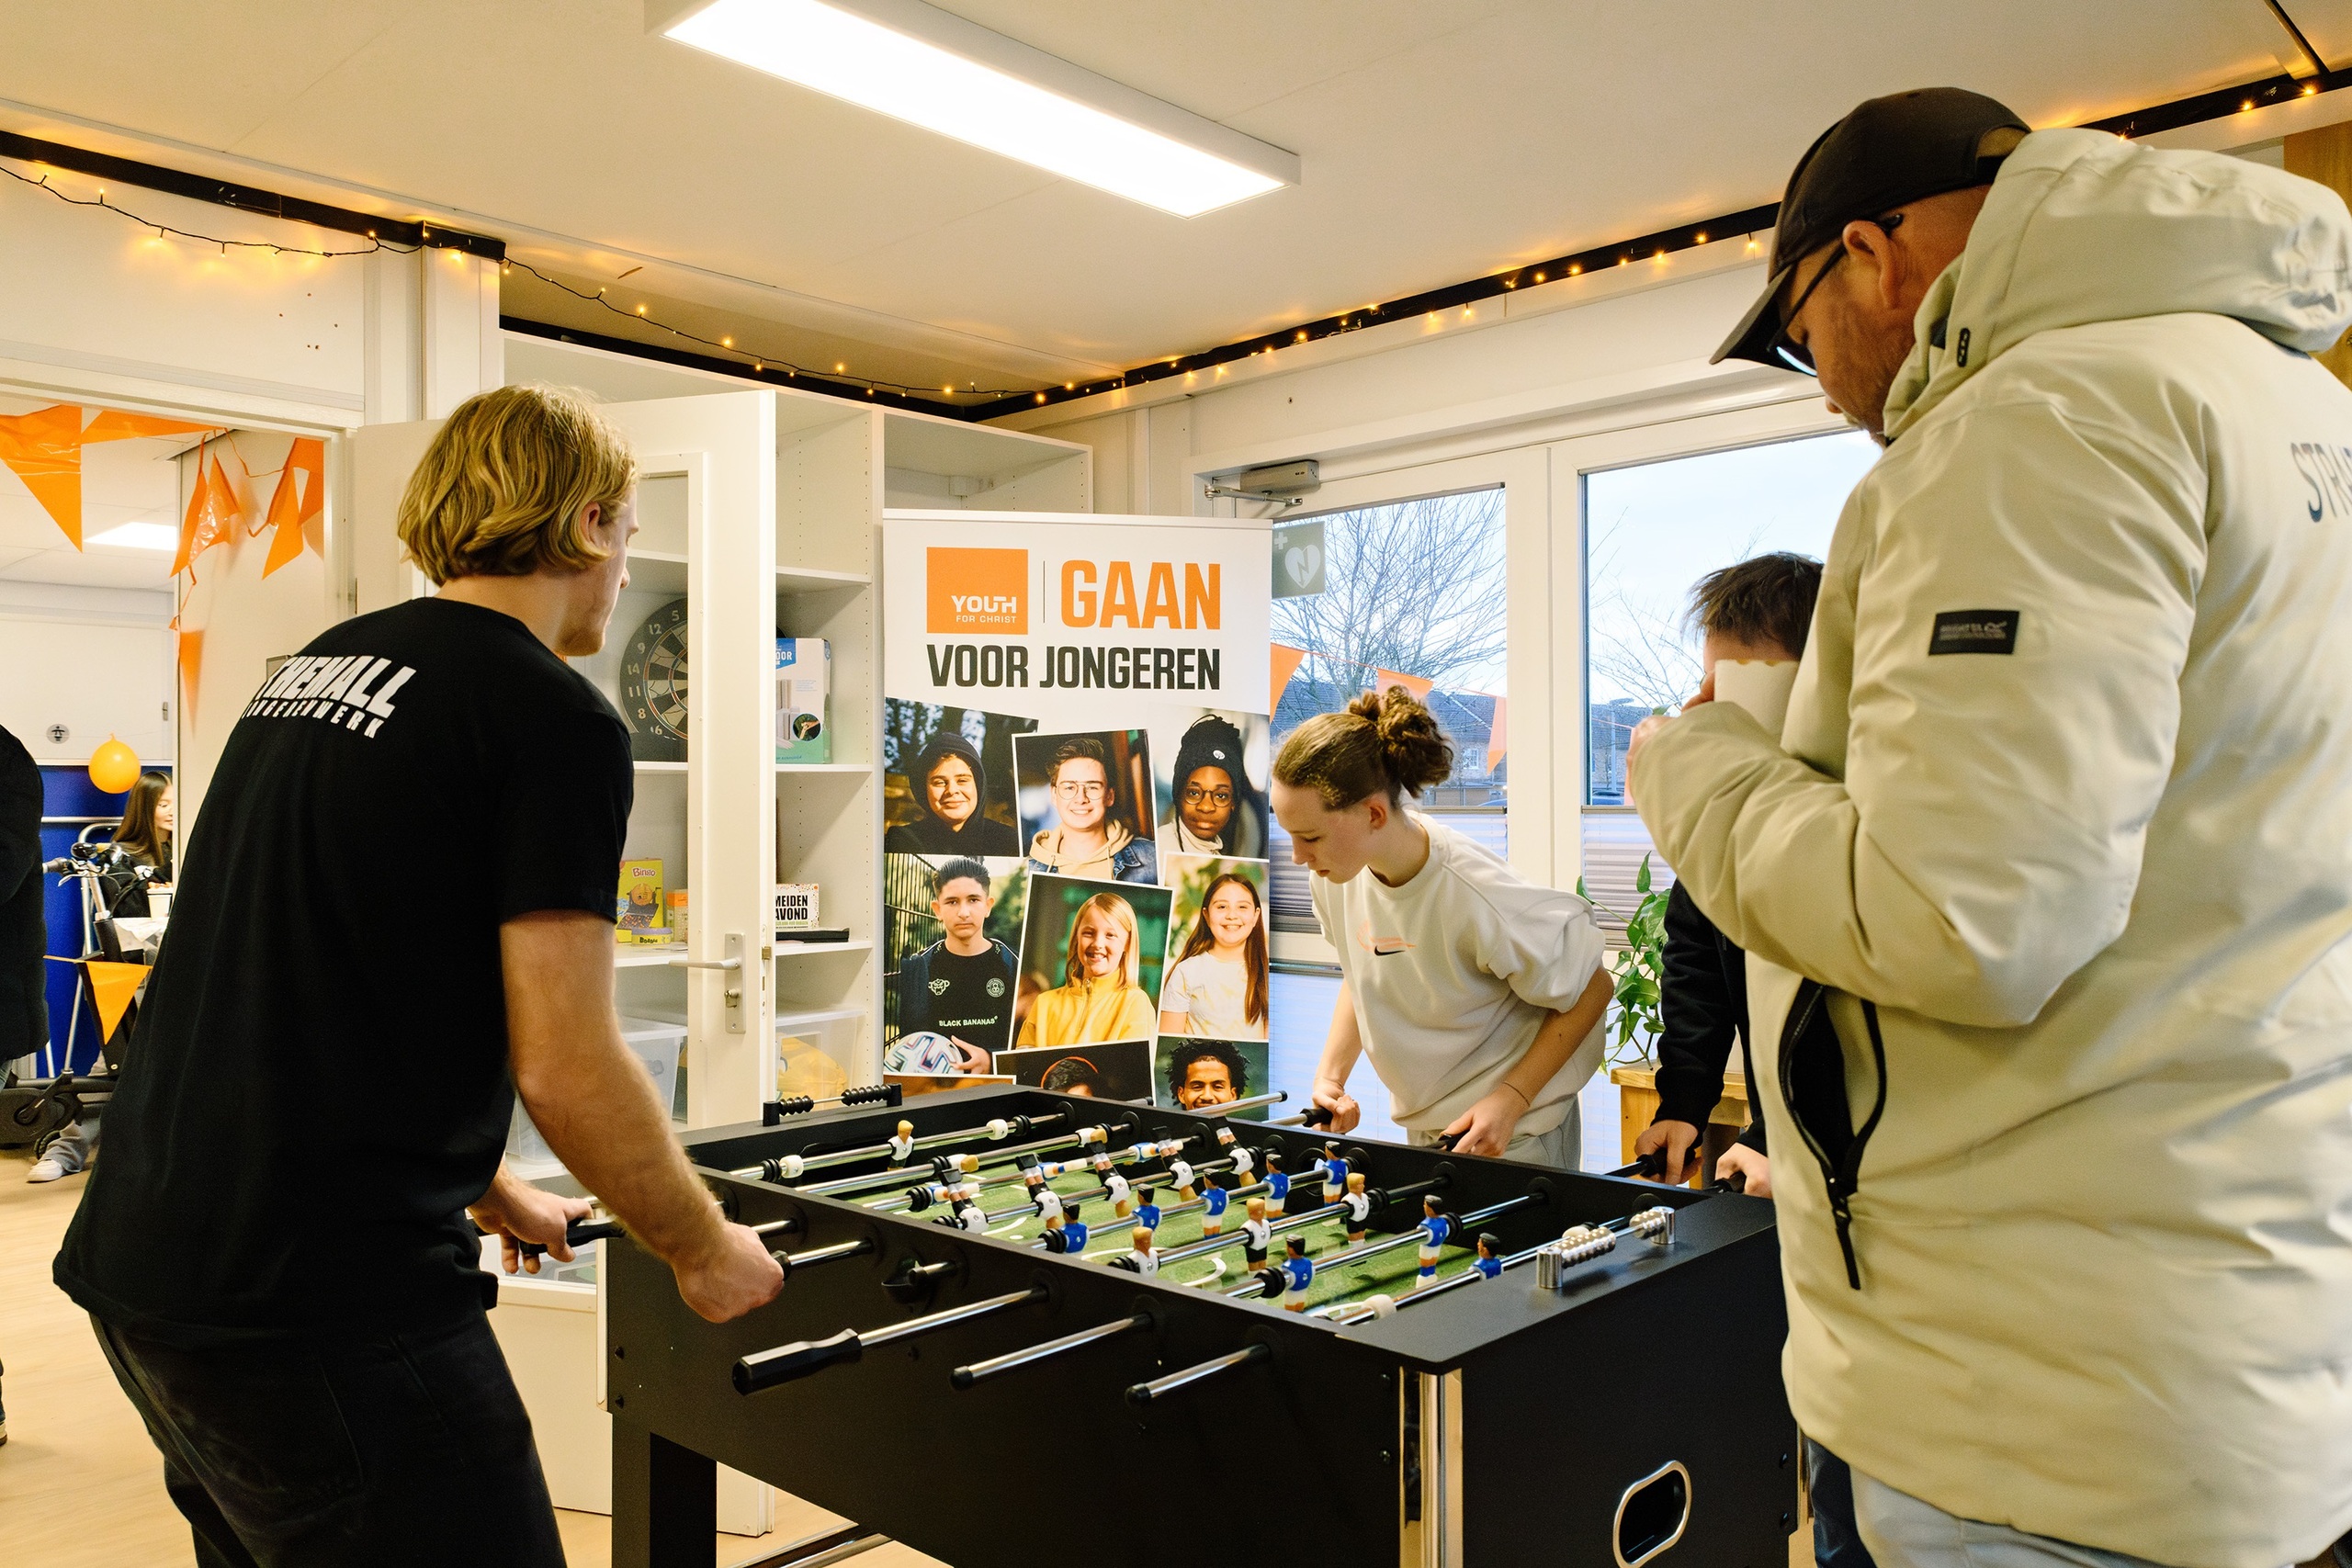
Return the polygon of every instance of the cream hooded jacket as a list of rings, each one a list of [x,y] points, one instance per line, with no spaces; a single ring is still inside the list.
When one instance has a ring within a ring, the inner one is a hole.
[[[1781,744],[1729,704],[1697,706],[1654,736],[1630,781],[1641,815],[1699,906],[1746,950],[1792,1324],[1785,1372],[1799,1422],[1860,1471],[1955,1514],[2190,1568],[2272,1568],[2313,1555],[2352,1523],[2352,394],[2310,359],[2352,320],[2352,216],[2329,190],[2222,155],[2150,151],[2095,131],[2030,136],[2003,166],[1968,243],[1919,310],[1918,342],[1888,402],[1889,449],[1844,507]],[[1858,1125],[1879,1090],[1858,998],[1875,1002],[1883,1032],[1885,1107],[1850,1203],[1860,1289],[1849,1285],[1824,1187],[1777,1091],[1776,1051],[1801,976],[1827,986]]]

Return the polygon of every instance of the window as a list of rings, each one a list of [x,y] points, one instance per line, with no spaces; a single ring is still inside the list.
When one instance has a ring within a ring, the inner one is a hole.
[[[1879,454],[1874,443],[1860,433],[1841,433],[1589,473],[1584,476],[1588,600],[1587,691],[1589,735],[1586,805],[1623,806],[1626,739],[1644,716],[1678,707],[1700,684],[1699,638],[1685,622],[1690,590],[1706,573],[1767,551],[1791,550],[1823,558],[1845,497]]]

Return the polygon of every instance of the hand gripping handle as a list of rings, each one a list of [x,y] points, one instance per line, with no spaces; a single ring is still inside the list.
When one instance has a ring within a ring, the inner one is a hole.
[[[574,1222],[567,1227],[566,1243],[569,1248],[575,1250],[590,1243],[624,1235],[624,1228],[616,1220]],[[525,1242],[520,1247],[521,1255],[527,1258],[542,1257],[548,1250],[542,1244]]]

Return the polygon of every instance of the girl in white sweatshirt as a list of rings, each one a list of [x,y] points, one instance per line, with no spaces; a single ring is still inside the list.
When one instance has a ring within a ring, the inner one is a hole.
[[[1295,861],[1314,872],[1313,904],[1324,934],[1338,952],[1344,979],[1313,1090],[1313,1103],[1332,1112],[1334,1132],[1351,1130],[1361,1114],[1345,1085],[1363,1054],[1391,1092],[1394,1118],[1419,1144],[1453,1134],[1458,1149],[1575,1169],[1581,1156],[1577,1094],[1602,1059],[1600,1024],[1613,987],[1602,967],[1603,940],[1583,898],[1527,883],[1467,837],[1405,808],[1405,801],[1450,774],[1453,750],[1426,708],[1400,685],[1306,721],[1286,740],[1274,764],[1273,813],[1293,839]]]

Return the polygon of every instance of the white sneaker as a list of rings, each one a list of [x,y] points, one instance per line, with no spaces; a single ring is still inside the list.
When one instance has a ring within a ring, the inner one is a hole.
[[[29,1183],[44,1183],[53,1181],[83,1170],[87,1161],[84,1146],[77,1136],[68,1134],[57,1137],[32,1165],[27,1179]]]

